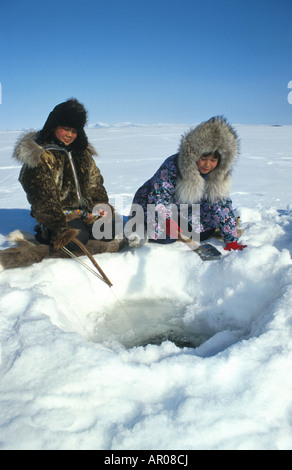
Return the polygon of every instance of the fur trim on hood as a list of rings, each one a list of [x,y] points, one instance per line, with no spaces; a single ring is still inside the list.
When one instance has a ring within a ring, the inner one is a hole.
[[[37,167],[41,161],[41,156],[46,152],[46,148],[50,148],[50,145],[43,146],[37,143],[39,132],[26,132],[20,136],[16,143],[12,157],[31,168]],[[97,152],[92,145],[88,144],[88,149],[92,155],[97,156]],[[66,151],[65,147],[61,148],[61,146],[58,150]],[[53,144],[56,149],[57,151],[57,144]]]
[[[217,199],[225,198],[229,196],[231,184],[231,170],[237,154],[239,150],[239,144],[237,135],[234,129],[226,122],[225,118],[219,116],[202,123],[194,129],[190,131],[183,136],[179,150],[178,161],[178,165],[180,173],[176,189],[176,198],[179,203],[187,203],[191,204],[198,203],[205,196],[212,202]],[[198,169],[197,163],[201,156],[214,153],[216,151],[220,152],[220,159],[217,166],[206,178],[202,178]]]

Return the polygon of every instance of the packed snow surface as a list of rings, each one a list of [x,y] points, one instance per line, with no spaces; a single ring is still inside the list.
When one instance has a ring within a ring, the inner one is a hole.
[[[166,246],[148,244],[137,250],[124,249],[121,253],[97,255],[97,260],[114,285],[111,289],[73,259],[49,260],[25,269],[8,270],[0,272],[0,339],[1,351],[0,374],[0,449],[98,449],[102,450],[151,449],[155,450],[184,449],[292,449],[292,265],[291,261],[292,233],[291,177],[292,173],[292,127],[236,125],[241,142],[241,152],[234,168],[232,194],[233,204],[244,231],[240,241],[249,247],[241,252],[226,253],[219,238],[210,240],[223,254],[222,259],[203,263],[198,256],[180,243]],[[177,151],[181,135],[193,125],[160,125],[154,126],[91,126],[87,134],[99,153],[98,161],[112,203],[126,216],[135,192],[141,184],[153,174],[164,159]],[[13,146],[21,131],[1,131],[0,136],[0,249],[8,247],[7,234],[17,228],[33,232],[34,222],[30,217],[28,202],[18,180],[20,167],[11,157]]]

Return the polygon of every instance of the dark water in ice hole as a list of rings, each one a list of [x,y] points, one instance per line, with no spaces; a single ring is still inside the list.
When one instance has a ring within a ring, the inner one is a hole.
[[[160,345],[166,341],[170,341],[180,348],[196,348],[212,336],[212,334],[207,335],[200,332],[192,331],[194,325],[189,325],[183,320],[187,309],[187,305],[178,303],[179,301],[142,299],[143,300],[124,300],[115,310],[115,315],[110,314],[106,316],[105,327],[107,331],[101,332],[100,326],[96,329],[100,331],[93,341],[100,341],[101,339],[114,340],[119,342],[128,349],[140,346],[144,347],[149,344],[156,345]]]

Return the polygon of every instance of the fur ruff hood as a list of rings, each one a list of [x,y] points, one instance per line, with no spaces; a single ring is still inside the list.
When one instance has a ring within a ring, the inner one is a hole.
[[[13,152],[12,157],[21,163],[26,165],[30,168],[36,168],[41,162],[41,156],[47,151],[45,150],[51,149],[67,151],[65,147],[60,147],[56,144],[50,144],[43,146],[37,143],[38,132],[26,132],[20,136],[16,144]],[[94,147],[90,143],[87,148],[92,155],[97,156],[98,154]]]
[[[63,231],[68,229],[68,218],[64,212],[68,209],[84,209],[91,212],[96,204],[103,203],[108,203],[108,197],[100,170],[96,165],[93,156],[97,154],[93,147],[89,146],[82,151],[74,149],[67,148],[56,143],[40,144],[37,139],[40,133],[30,132],[21,136],[14,147],[13,157],[23,165],[19,176],[19,180],[25,192],[31,207],[31,215],[36,219],[37,223],[45,226],[53,233],[54,241]]]
[[[181,141],[178,157],[178,166],[180,173],[176,188],[176,200],[180,203],[198,203],[204,196],[213,203],[216,199],[220,199],[228,197],[231,189],[231,170],[239,149],[239,144],[237,135],[235,131],[226,121],[223,117],[214,117],[209,120],[201,124],[184,135]],[[201,176],[197,166],[198,161],[202,155],[214,153],[217,149],[221,156],[217,166],[204,180]]]

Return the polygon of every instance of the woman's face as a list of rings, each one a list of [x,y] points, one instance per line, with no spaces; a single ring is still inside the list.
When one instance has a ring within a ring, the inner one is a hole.
[[[55,135],[58,140],[62,142],[67,146],[68,146],[74,142],[74,141],[77,137],[77,131],[76,129],[64,126],[58,126],[55,130]]]
[[[215,158],[213,154],[212,155],[200,157],[200,158],[197,163],[198,168],[201,174],[207,174],[214,170],[218,164],[218,158]]]

